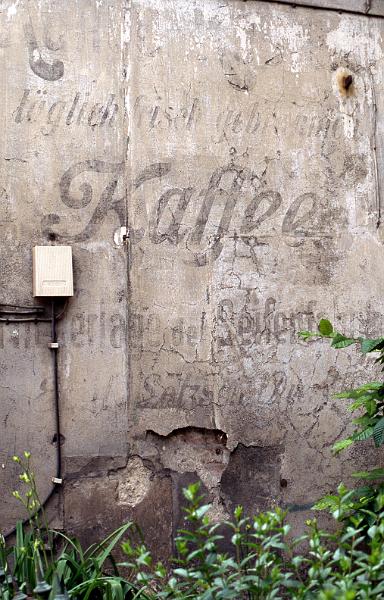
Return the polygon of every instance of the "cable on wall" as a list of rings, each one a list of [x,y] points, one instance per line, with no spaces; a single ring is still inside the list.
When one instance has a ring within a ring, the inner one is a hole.
[[[55,475],[52,479],[53,486],[34,516],[40,512],[47,504],[57,490],[58,486],[62,484],[62,464],[61,441],[60,408],[59,386],[58,365],[58,356],[59,344],[57,340],[57,321],[64,315],[68,301],[66,301],[61,311],[56,315],[56,302],[52,298],[51,305],[51,312],[50,316],[46,315],[46,311],[45,307],[33,306],[25,306],[5,304],[0,304],[0,321],[7,323],[5,324],[31,322],[51,322],[51,340],[47,346],[52,350],[53,358],[54,407],[55,417],[55,434],[53,439],[56,441],[56,466]],[[15,527],[3,535],[6,539],[14,535],[16,531]],[[30,521],[29,517],[23,521],[23,525],[27,525]]]

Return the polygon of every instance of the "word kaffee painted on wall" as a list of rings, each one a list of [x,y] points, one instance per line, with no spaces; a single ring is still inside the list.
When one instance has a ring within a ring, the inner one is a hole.
[[[132,229],[133,243],[137,242],[147,233],[153,244],[167,243],[174,246],[185,244],[192,249],[194,245],[204,245],[203,238],[212,212],[221,212],[221,217],[214,230],[205,235],[213,240],[208,251],[194,254],[190,261],[198,267],[220,256],[223,245],[222,240],[229,232],[251,248],[258,245],[257,239],[252,243],[251,236],[258,235],[260,228],[264,237],[276,233],[276,217],[281,221],[281,233],[288,237],[299,237],[314,236],[319,238],[328,236],[332,228],[335,212],[313,192],[306,192],[295,198],[284,211],[281,192],[264,189],[256,174],[244,167],[232,163],[218,169],[209,176],[206,189],[186,188],[167,188],[158,198],[150,216],[147,231]],[[124,177],[124,163],[113,164],[97,160],[90,160],[71,166],[63,175],[60,181],[61,201],[70,208],[78,210],[85,207],[93,201],[92,185],[86,182],[86,173],[112,173],[113,177],[102,192],[85,228],[74,237],[66,233],[58,233],[58,237],[79,240],[91,237],[99,224],[110,210],[115,210],[123,226],[124,198],[120,199],[115,197],[118,180]],[[145,168],[129,186],[131,193],[153,179],[162,179],[168,174],[172,175],[172,163],[168,161],[151,165]],[[56,214],[44,216],[44,223],[58,223],[60,219]],[[71,190],[77,184],[82,191],[80,196]],[[263,227],[264,222],[271,222],[269,230]],[[84,182],[76,183],[77,177]],[[259,245],[267,245],[261,240]]]

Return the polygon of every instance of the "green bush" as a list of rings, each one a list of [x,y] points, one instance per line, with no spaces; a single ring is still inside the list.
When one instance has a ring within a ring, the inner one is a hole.
[[[168,564],[154,564],[150,552],[142,542],[137,543],[137,531],[131,522],[124,525],[104,540],[84,551],[78,542],[48,528],[44,523],[44,515],[40,509],[33,473],[27,460],[17,459],[23,469],[21,478],[28,492],[15,494],[29,512],[29,529],[18,524],[15,544],[9,546],[0,537],[0,598],[6,600],[22,600],[29,596],[59,600],[69,598],[104,600],[144,600],[166,598],[198,599],[202,600],[295,598],[308,600],[384,598],[384,516],[383,503],[371,512],[371,522],[367,530],[364,514],[355,513],[351,522],[350,492],[342,485],[334,496],[333,516],[342,522],[342,527],[331,533],[319,530],[316,519],[306,521],[306,534],[292,539],[285,519],[286,514],[279,509],[249,517],[245,516],[241,507],[236,508],[233,520],[212,524],[208,517],[209,505],[204,504],[197,483],[183,491],[187,500],[186,515],[186,528],[180,531],[176,539],[176,553]],[[129,538],[121,544],[127,558],[125,562],[117,564],[112,553],[124,536]],[[60,551],[52,551],[58,540],[61,544]],[[229,551],[222,551],[224,541]]]
[[[0,534],[0,600],[25,600],[27,595],[48,600],[64,600],[69,597],[84,600],[146,600],[165,599],[224,600],[228,599],[245,600],[299,599],[308,600],[349,600],[384,599],[384,484],[379,482],[384,476],[381,464],[366,472],[355,473],[356,478],[376,482],[349,490],[341,483],[336,492],[319,500],[314,508],[318,510],[328,510],[338,525],[330,532],[320,530],[315,518],[307,521],[304,535],[292,538],[285,513],[279,509],[250,517],[244,515],[241,507],[236,508],[232,520],[212,524],[208,516],[209,506],[204,503],[196,483],[183,490],[187,501],[186,514],[186,528],[177,532],[175,556],[166,563],[154,564],[151,554],[138,535],[139,530],[131,523],[125,524],[101,542],[83,550],[79,542],[49,528],[42,509],[30,463],[30,454],[26,452],[22,458],[14,457],[21,469],[20,479],[26,490],[12,492],[16,499],[22,503],[28,514],[27,525],[17,524],[16,543],[10,546]],[[354,431],[349,437],[336,443],[332,450],[337,454],[353,444],[372,438],[376,447],[384,446],[384,383],[374,381],[336,395],[339,399],[351,399],[350,412],[359,414],[353,419]],[[331,345],[337,349],[357,344],[363,353],[377,352],[377,363],[384,365],[384,337],[372,340],[349,338],[335,331],[329,320],[322,319],[317,332],[300,332],[303,340],[318,336],[331,339]],[[127,561],[117,564],[112,552],[121,544]]]
[[[355,388],[346,390],[334,395],[336,399],[351,400],[348,410],[356,416],[351,420],[355,430],[350,436],[335,443],[332,449],[335,454],[344,451],[351,446],[372,439],[376,448],[380,448],[384,443],[384,381],[371,381]],[[380,465],[375,465],[371,470],[353,473],[353,477],[362,480],[376,482],[370,485],[362,485],[348,491],[348,498],[349,510],[343,512],[342,516],[337,518],[349,521],[353,524],[357,516],[362,518],[366,528],[370,527],[378,512],[382,511],[384,500],[384,485],[381,481],[384,477],[384,468]],[[319,323],[317,332],[302,331],[299,335],[305,340],[318,337],[329,339],[333,348],[342,349],[355,344],[363,354],[373,353],[377,355],[375,362],[384,366],[384,337],[372,339],[348,337],[336,331],[330,321],[323,318]],[[338,496],[330,493],[315,504],[314,509],[319,510],[327,510],[337,517],[338,505]]]
[[[129,542],[123,543],[123,549],[129,559],[124,564],[135,572],[136,583],[141,586],[141,592],[152,598],[215,600],[233,599],[266,600],[284,598],[311,600],[384,598],[384,510],[377,513],[368,531],[356,520],[355,526],[346,525],[334,533],[320,531],[315,519],[306,522],[307,531],[302,537],[289,538],[289,525],[285,523],[285,513],[280,510],[259,514],[251,518],[245,517],[240,506],[236,509],[233,520],[222,523],[212,524],[207,515],[210,505],[203,505],[196,483],[183,491],[189,503],[186,512],[186,518],[191,528],[180,531],[176,540],[177,554],[169,571],[163,564],[152,565],[151,554],[144,545],[134,546]],[[342,517],[345,511],[349,511],[348,490],[340,488],[338,496],[338,516]],[[218,550],[224,538],[228,538],[233,551],[226,553]],[[306,549],[302,555],[297,553],[299,546]]]
[[[93,599],[102,600],[122,600],[134,597],[137,591],[136,587],[120,574],[119,569],[113,556],[114,549],[119,546],[123,537],[129,530],[132,534],[138,530],[133,523],[124,524],[105,539],[84,550],[78,540],[69,538],[63,533],[49,529],[36,486],[35,476],[30,464],[30,453],[26,452],[22,457],[14,456],[14,460],[21,468],[20,480],[25,491],[14,491],[13,495],[24,507],[28,516],[25,524],[19,522],[16,527],[16,542],[10,546],[0,534],[0,600],[23,600],[32,595],[38,598],[64,600],[69,596],[83,600]]]
[[[99,544],[83,551],[79,543],[63,536],[65,547],[54,557],[48,552],[45,564],[42,531],[33,530],[25,535],[19,526],[17,544],[8,548],[3,540],[1,547],[0,597],[5,600],[25,600],[27,592],[41,599],[64,600],[68,597],[101,600],[153,600],[162,598],[212,600],[234,599],[239,600],[299,599],[342,600],[384,598],[384,510],[377,511],[368,530],[364,526],[363,517],[356,516],[355,525],[347,524],[332,533],[319,530],[316,519],[306,521],[306,534],[295,538],[290,537],[285,513],[279,510],[259,514],[253,517],[245,517],[240,506],[236,509],[232,520],[214,524],[208,518],[209,505],[203,504],[198,484],[193,484],[183,491],[187,500],[186,515],[187,528],[179,531],[176,541],[176,555],[167,566],[160,563],[153,565],[151,554],[145,545],[128,540],[121,544],[127,558],[126,562],[116,564],[111,553],[123,535],[132,532],[131,524],[125,525]],[[341,487],[337,496],[338,518],[349,512],[349,491]],[[226,553],[220,549],[225,538],[231,549]],[[106,561],[109,560],[114,574],[106,574]],[[49,531],[51,539],[56,532]],[[122,569],[125,575],[118,575]]]

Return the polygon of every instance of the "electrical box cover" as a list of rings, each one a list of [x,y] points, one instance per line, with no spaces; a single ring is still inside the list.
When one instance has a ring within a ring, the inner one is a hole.
[[[35,246],[33,249],[33,295],[36,297],[64,297],[73,296],[72,248],[69,246]]]

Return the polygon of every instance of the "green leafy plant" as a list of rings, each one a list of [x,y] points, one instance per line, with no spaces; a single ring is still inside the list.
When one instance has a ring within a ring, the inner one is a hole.
[[[0,535],[0,600],[24,600],[26,594],[47,599],[71,597],[84,600],[92,599],[103,600],[127,600],[136,596],[137,589],[129,580],[121,575],[113,555],[114,551],[128,531],[137,535],[138,530],[132,522],[124,524],[102,541],[84,550],[79,541],[71,538],[61,532],[50,529],[39,496],[29,453],[25,452],[21,457],[15,455],[14,460],[19,466],[21,471],[19,478],[22,488],[13,492],[13,496],[22,504],[27,513],[27,526],[21,522],[17,523],[15,544],[7,545],[5,538]]]
[[[347,449],[352,445],[372,438],[377,449],[384,444],[384,381],[371,381],[355,388],[346,390],[333,396],[337,399],[351,400],[348,410],[355,415],[352,421],[354,429],[351,435],[335,443],[332,449],[335,454]],[[369,339],[360,337],[356,338],[348,337],[335,330],[331,322],[323,318],[319,323],[317,332],[302,331],[299,335],[305,340],[316,337],[326,338],[331,341],[331,346],[336,349],[341,349],[355,344],[363,354],[373,353],[377,355],[375,362],[383,366],[384,364],[384,337]],[[364,515],[369,525],[377,512],[383,509],[384,485],[380,483],[373,486],[365,485],[348,491],[348,497],[349,511],[342,513],[350,518],[357,512]],[[317,502],[314,507],[317,511],[326,509],[332,512],[337,512],[340,499],[339,494],[329,494]],[[384,478],[384,468],[377,466],[368,471],[357,472],[352,475],[356,478],[371,481],[379,481]],[[381,370],[384,371],[384,365]]]
[[[307,531],[302,537],[293,538],[289,536],[290,527],[285,521],[285,512],[277,510],[246,518],[241,507],[237,507],[232,520],[214,524],[208,518],[209,505],[204,505],[197,483],[183,491],[189,505],[186,509],[186,520],[189,526],[179,531],[176,541],[177,554],[169,571],[162,563],[153,566],[151,554],[143,544],[135,547],[129,542],[122,545],[129,562],[124,563],[135,572],[137,582],[149,598],[216,600],[232,599],[241,600],[267,600],[287,598],[308,600],[384,598],[384,512],[379,512],[367,533],[362,525],[362,517],[332,534],[319,530],[316,520],[306,521]],[[348,509],[348,490],[339,489],[339,517]],[[225,539],[230,548],[227,553],[219,549]],[[298,546],[303,546],[307,549],[304,555],[298,554]]]
[[[101,542],[83,550],[79,542],[62,533],[44,530],[45,516],[30,513],[30,530],[18,524],[15,544],[10,545],[0,536],[0,600],[26,600],[28,595],[45,600],[65,600],[69,597],[84,600],[152,600],[158,599],[209,600],[265,600],[280,599],[325,600],[332,599],[349,600],[384,599],[384,498],[372,513],[370,527],[366,528],[364,515],[354,513],[352,520],[348,520],[351,510],[351,492],[341,485],[333,500],[333,517],[343,524],[331,533],[320,530],[315,519],[306,521],[306,532],[301,537],[292,537],[285,513],[279,509],[250,517],[245,516],[241,507],[235,509],[233,518],[219,523],[212,523],[209,518],[210,505],[204,503],[197,483],[184,490],[187,505],[185,509],[186,527],[179,531],[175,541],[177,554],[166,564],[153,562],[152,555],[131,523],[122,526]],[[35,481],[29,464],[20,458],[21,480],[27,490],[14,495],[28,510],[38,508],[27,498],[36,498],[34,491]],[[117,565],[112,553],[121,542],[127,561]],[[48,547],[48,540],[62,545],[59,550]],[[42,544],[46,553],[46,564]]]

